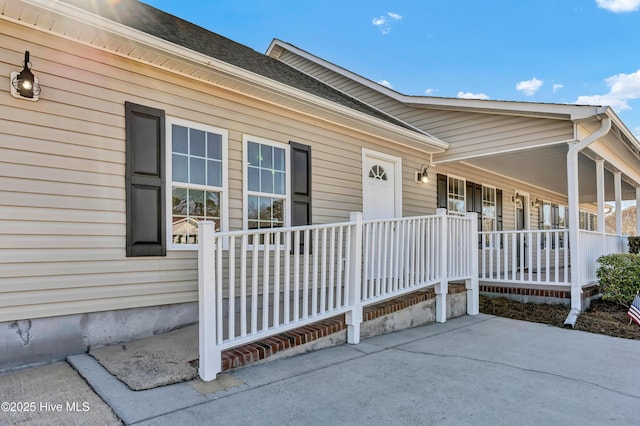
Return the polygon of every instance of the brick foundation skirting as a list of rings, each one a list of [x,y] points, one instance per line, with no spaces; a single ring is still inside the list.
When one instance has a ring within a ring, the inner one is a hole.
[[[479,291],[481,292],[510,295],[517,295],[534,296],[554,298],[567,299],[571,298],[571,291],[528,288],[509,287],[490,285],[479,285]],[[583,289],[583,298],[593,297],[600,293],[599,288],[597,284]]]
[[[269,337],[262,340],[223,351],[222,356],[222,370],[225,371],[241,367],[258,361],[271,356],[278,352],[298,346],[341,331],[347,328],[344,315],[340,315]],[[363,311],[363,321],[370,321],[379,317],[393,313],[427,300],[435,298],[435,293],[433,288],[421,290],[376,304],[365,307]],[[456,294],[466,291],[465,286],[458,284],[449,284],[449,294]],[[197,360],[193,360],[191,365],[197,365]]]

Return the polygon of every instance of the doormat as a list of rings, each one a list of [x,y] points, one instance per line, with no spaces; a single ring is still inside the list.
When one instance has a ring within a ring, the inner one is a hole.
[[[198,347],[199,343],[198,325],[196,324],[184,328],[118,345],[109,346],[91,350],[89,354],[93,357],[107,370],[134,391],[145,390],[198,378],[198,369],[189,362],[199,357]]]

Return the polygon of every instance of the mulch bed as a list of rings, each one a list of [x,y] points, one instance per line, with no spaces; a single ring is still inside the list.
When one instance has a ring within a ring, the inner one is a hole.
[[[591,301],[591,307],[579,316],[575,329],[588,332],[629,339],[640,340],[640,325],[633,323],[629,325],[629,319],[626,314],[627,308],[612,302],[600,300]],[[483,313],[515,319],[552,325],[562,328],[569,311],[569,307],[561,304],[545,304],[523,303],[503,298],[491,298],[484,296],[480,296],[480,311]]]

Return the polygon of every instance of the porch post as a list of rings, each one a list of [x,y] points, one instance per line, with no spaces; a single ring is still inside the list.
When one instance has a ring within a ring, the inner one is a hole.
[[[436,284],[435,288],[436,298],[436,321],[442,323],[446,322],[447,312],[448,277],[448,236],[448,222],[446,213],[446,209],[440,208],[436,210],[436,215],[438,215],[440,220],[440,257],[439,261],[440,283]]]
[[[350,267],[348,272],[349,276],[349,285],[348,302],[351,309],[344,314],[347,326],[347,342],[350,344],[358,344],[360,340],[360,327],[363,317],[363,311],[361,298],[362,264],[363,217],[361,212],[350,212],[350,223],[355,224],[350,231],[350,242],[349,263]]]
[[[636,188],[636,235],[640,237],[640,215],[638,214],[638,210],[640,206],[640,186],[639,186],[637,187]]]
[[[467,315],[479,315],[479,284],[478,279],[479,275],[478,270],[478,236],[477,213],[473,212],[474,213],[466,213],[466,216],[470,221],[468,240],[469,259],[470,278],[465,281],[465,286],[467,290]]]
[[[622,225],[622,209],[621,176],[621,172],[617,171],[614,174],[615,203],[616,223],[616,235],[620,236],[623,234]]]
[[[605,201],[604,178],[604,159],[599,159],[595,161],[596,163],[596,177],[597,199],[597,206],[598,210],[597,219],[597,228],[598,232],[604,235],[605,231],[605,217],[604,209]]]
[[[216,329],[215,272],[215,250],[214,246],[215,226],[214,221],[200,221],[198,227],[198,280],[199,324],[199,376],[204,381],[210,381],[216,379],[217,373],[221,372],[221,351],[217,345]]]
[[[582,266],[582,260],[580,256],[579,243],[579,190],[578,167],[578,150],[574,148],[576,145],[576,141],[569,144],[569,150],[567,154],[567,174],[569,229],[569,243],[571,275],[571,309],[576,309],[581,312],[582,298],[581,274]]]

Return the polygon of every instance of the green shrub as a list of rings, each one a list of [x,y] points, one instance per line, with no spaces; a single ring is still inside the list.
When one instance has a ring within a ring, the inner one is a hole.
[[[600,265],[597,270],[597,277],[603,299],[613,301],[626,306],[630,305],[635,295],[640,288],[640,255],[636,254],[611,254],[602,256],[597,260]]]
[[[629,252],[635,254],[639,254],[640,252],[640,236],[630,236],[629,238],[628,236],[629,248]]]

